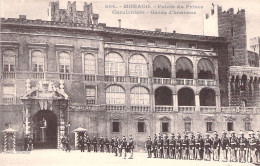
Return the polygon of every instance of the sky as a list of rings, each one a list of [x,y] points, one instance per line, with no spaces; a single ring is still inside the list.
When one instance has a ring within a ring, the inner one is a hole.
[[[83,2],[92,3],[94,13],[99,14],[99,22],[104,23],[108,26],[119,27],[118,19],[121,19],[121,27],[135,29],[154,30],[158,28],[165,32],[169,32],[176,31],[177,33],[194,34],[203,35],[203,19],[205,14],[210,12],[212,8],[212,4],[222,6],[223,10],[227,10],[230,8],[234,8],[235,13],[239,9],[246,9],[247,35],[248,40],[253,37],[260,36],[260,0],[192,0],[194,1],[182,0],[161,1],[155,0],[121,0],[113,1],[109,0],[105,1],[99,0],[75,0],[77,3],[77,8],[82,11],[83,7]],[[28,19],[39,19],[48,20],[48,3],[55,0],[1,0],[1,17],[8,18],[17,18],[21,15],[26,15]],[[159,12],[163,11],[168,13],[171,11],[179,12],[183,11],[197,13],[195,14],[151,14],[152,10]],[[146,14],[114,14],[113,11],[126,11],[124,10],[133,11],[144,11]],[[123,8],[124,5],[149,5],[153,8],[146,8],[142,9],[138,8]],[[158,8],[158,5],[170,5],[176,7],[168,9]],[[60,8],[66,8],[67,0],[60,0]],[[177,8],[179,5],[184,7],[183,9]],[[188,4],[190,6],[187,8],[186,8]]]

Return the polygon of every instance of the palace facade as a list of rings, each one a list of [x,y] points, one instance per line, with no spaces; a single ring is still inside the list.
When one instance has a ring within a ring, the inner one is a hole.
[[[211,133],[224,130],[237,132],[241,130],[247,131],[260,129],[260,111],[259,107],[260,99],[259,89],[260,79],[259,54],[246,50],[246,34],[245,9],[236,13],[231,9],[224,11],[218,5],[204,18],[204,29],[205,35],[197,35],[163,32],[159,29],[152,31],[122,28],[118,27],[109,27],[102,23],[98,23],[99,15],[92,12],[92,4],[84,4],[84,11],[76,11],[76,3],[68,3],[68,9],[59,9],[59,2],[51,2],[49,10],[50,21],[40,20],[28,20],[23,14],[16,18],[1,18],[0,99],[0,131],[5,130],[9,126],[17,130],[17,144],[22,146],[23,139],[26,134],[31,134],[35,142],[35,148],[60,148],[60,140],[63,135],[69,135],[73,145],[74,139],[73,130],[79,127],[86,128],[89,136],[108,136],[109,140],[113,136],[128,136],[132,135],[137,145],[137,149],[142,149],[144,142],[148,136],[157,133],[177,133],[192,132]]]

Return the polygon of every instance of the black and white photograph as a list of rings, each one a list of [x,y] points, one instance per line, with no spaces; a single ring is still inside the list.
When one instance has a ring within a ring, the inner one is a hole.
[[[260,0],[254,0],[102,0],[0,0],[0,166],[7,166],[140,166],[260,166],[260,10]]]

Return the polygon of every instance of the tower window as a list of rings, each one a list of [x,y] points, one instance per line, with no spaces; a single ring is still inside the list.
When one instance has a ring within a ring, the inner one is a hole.
[[[232,38],[234,35],[234,30],[232,26],[231,28],[231,32]]]
[[[232,48],[232,53],[234,57],[235,55],[235,50],[233,46]]]

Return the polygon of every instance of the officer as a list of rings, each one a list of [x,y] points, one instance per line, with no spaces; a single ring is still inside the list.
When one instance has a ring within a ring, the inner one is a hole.
[[[115,156],[118,156],[118,148],[119,142],[119,138],[115,137],[114,144],[114,150]]]
[[[230,161],[232,162],[236,162],[237,160],[237,156],[236,154],[238,146],[238,141],[235,135],[235,133],[236,132],[232,131],[230,132],[231,136],[229,142],[230,140]]]
[[[126,138],[124,135],[122,142],[122,147],[123,159],[126,159],[127,155],[127,143]]]
[[[129,151],[130,155],[129,159],[133,159],[133,154],[134,146],[134,142],[132,136],[130,136],[128,146]]]
[[[87,148],[88,152],[91,152],[91,138],[90,140],[89,136],[87,136],[86,141]]]
[[[151,158],[152,154],[151,153],[152,143],[151,138],[149,135],[148,139],[145,144],[145,148],[146,148],[148,153],[148,157],[146,158]]]
[[[253,131],[252,130],[249,134],[249,151],[248,162],[251,163],[255,163],[257,162],[256,158],[257,159],[256,155],[257,145],[257,138],[256,140],[255,135]]]
[[[195,155],[195,137],[193,133],[191,133],[189,141],[189,158],[190,160],[194,160],[195,158],[194,159]]]
[[[154,158],[157,158],[158,156],[158,145],[157,144],[158,142],[156,134],[154,134],[153,148]]]
[[[182,157],[182,143],[181,136],[178,132],[177,136],[175,149],[176,151],[176,159],[181,159]]]
[[[211,155],[212,141],[210,138],[210,134],[208,133],[206,133],[206,138],[204,140],[204,160],[209,161],[211,160]]]
[[[101,136],[99,141],[100,151],[100,152],[104,152],[104,141],[103,136]]]
[[[84,152],[85,145],[85,141],[83,136],[80,136],[79,139],[79,147],[82,153],[83,152]]]
[[[118,138],[118,149],[119,157],[122,157],[122,146],[123,140],[120,140],[120,138]]]
[[[219,161],[219,153],[221,141],[219,137],[218,138],[218,134],[215,130],[214,135],[212,147],[213,149],[213,160],[215,161]]]
[[[157,143],[158,147],[158,150],[159,158],[163,158],[163,139],[162,139],[160,134],[159,133],[159,138]]]
[[[175,157],[175,151],[176,141],[174,137],[175,137],[173,133],[172,133],[171,137],[169,141],[169,157],[172,159],[176,158]]]
[[[203,148],[203,138],[202,140],[201,135],[198,131],[196,135],[197,137],[195,140],[195,159],[198,160],[202,160],[202,157],[201,152]]]
[[[165,133],[163,141],[163,155],[165,159],[168,159],[169,158],[169,154],[168,156],[169,152],[169,141],[167,137],[168,137]]]
[[[239,156],[239,162],[244,163],[246,162],[246,154],[248,147],[247,139],[244,137],[244,132],[242,131],[239,132],[240,136],[238,140]]]
[[[182,146],[182,159],[183,159],[187,160],[188,158],[188,152],[189,142],[188,137],[185,133],[184,135],[184,139],[183,137],[181,148]]]
[[[110,153],[110,143],[107,137],[106,137],[104,142],[106,149],[106,153]]]
[[[97,140],[95,135],[92,141],[92,144],[94,152],[97,152]]]
[[[111,152],[114,153],[114,144],[115,140],[114,137],[112,137],[110,143],[111,148]]]
[[[222,132],[221,145],[221,158],[223,162],[227,162],[228,158],[229,141],[229,139],[227,137],[227,132],[225,131]]]

